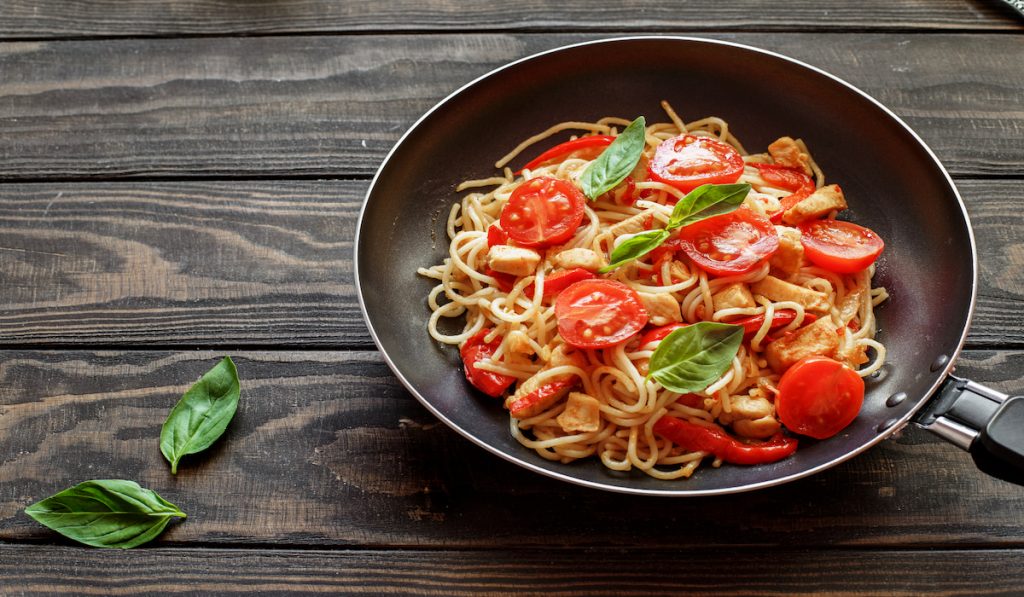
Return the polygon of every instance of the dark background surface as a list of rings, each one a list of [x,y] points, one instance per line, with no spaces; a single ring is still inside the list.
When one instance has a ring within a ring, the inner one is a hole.
[[[387,151],[420,114],[453,90],[499,64],[580,40],[656,32],[714,37],[778,51],[834,73],[885,103],[923,137],[954,176],[972,218],[980,255],[978,310],[956,372],[1010,393],[1024,392],[1024,212],[1023,20],[996,2],[952,0],[884,2],[510,2],[138,1],[13,1],[0,6],[0,593],[325,592],[636,594],[683,592],[790,594],[797,592],[1014,594],[1024,582],[1024,490],[976,472],[966,454],[913,427],[856,459],[811,478],[756,493],[685,500],[617,495],[566,485],[506,464],[443,427],[398,384],[372,344],[358,311],[352,277],[352,246],[357,214],[370,178]],[[130,478],[157,491],[190,514],[147,547],[125,553],[75,547],[22,513],[26,505],[87,478]],[[240,411],[222,441],[171,475],[158,450],[159,426],[179,395],[223,353],[234,356],[244,384]]]

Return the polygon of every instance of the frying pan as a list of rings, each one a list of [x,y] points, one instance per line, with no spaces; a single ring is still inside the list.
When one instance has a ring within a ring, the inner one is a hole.
[[[983,468],[1005,476],[1023,467],[1023,401],[949,375],[966,336],[976,294],[976,249],[966,210],[950,177],[924,142],[892,112],[854,87],[818,69],[774,53],[732,43],[679,37],[632,37],[571,45],[519,60],[476,79],[443,100],[413,125],[386,157],[367,193],[356,234],[355,277],[360,303],[371,335],[397,377],[431,412],[463,436],[506,460],[551,477],[587,486],[626,493],[691,496],[745,491],[780,484],[818,472],[861,453],[913,420],[973,453]],[[596,458],[565,464],[548,461],[520,445],[508,432],[508,414],[498,401],[479,394],[465,382],[457,349],[434,342],[426,332],[429,311],[425,298],[433,283],[416,275],[417,268],[439,263],[447,254],[446,218],[459,181],[492,175],[494,161],[529,135],[565,120],[592,121],[608,115],[662,121],[661,99],[668,99],[686,120],[718,114],[749,149],[759,150],[783,134],[804,139],[832,182],[841,183],[852,208],[842,216],[872,228],[887,242],[874,279],[892,295],[877,311],[880,340],[888,347],[888,361],[880,373],[866,379],[866,401],[857,419],[837,436],[817,442],[803,438],[796,455],[771,465],[702,467],[689,480],[661,481],[639,472],[609,472]]]

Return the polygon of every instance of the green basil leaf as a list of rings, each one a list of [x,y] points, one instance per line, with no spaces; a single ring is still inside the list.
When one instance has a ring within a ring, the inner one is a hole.
[[[33,504],[25,509],[25,513],[43,525],[73,540],[95,547],[128,549],[146,543],[160,534],[174,517],[186,518],[186,514],[151,490],[143,488],[133,481],[121,480],[91,480],[79,484]]]
[[[169,414],[161,429],[160,446],[162,452],[171,465],[171,474],[176,474],[178,462],[184,456],[205,450],[220,437],[235,414],[240,396],[240,385],[235,365],[229,357],[225,357],[218,364],[200,378],[182,397]]]
[[[645,131],[645,119],[641,116],[628,125],[599,156],[587,167],[580,179],[584,194],[592,200],[616,187],[631,173],[638,163],[646,144]]]
[[[731,212],[738,208],[746,197],[752,187],[748,183],[718,185],[706,184],[696,188],[688,194],[676,204],[667,226],[669,230],[685,226],[707,218]]]
[[[744,330],[743,326],[708,322],[701,322],[696,324],[677,329],[662,340],[650,359],[648,378],[653,378],[667,389],[681,393],[700,392],[720,378],[729,369],[742,341]]]
[[[600,269],[598,273],[608,273],[624,263],[643,256],[664,242],[671,234],[670,230],[660,229],[641,232],[623,242],[613,249],[610,255],[610,264]]]

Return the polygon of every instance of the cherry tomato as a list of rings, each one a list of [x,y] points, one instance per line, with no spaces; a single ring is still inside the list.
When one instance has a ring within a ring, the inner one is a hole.
[[[649,319],[638,294],[626,285],[616,281],[601,279],[591,279],[575,283],[560,293],[555,303],[555,313],[560,334],[567,343],[578,348],[601,348],[615,345],[624,341],[642,329]]]
[[[780,379],[775,405],[780,420],[790,431],[818,439],[824,439],[835,435],[855,419],[863,403],[864,395],[864,383],[854,370],[839,362],[826,357],[812,356],[799,361],[788,369]]]
[[[659,342],[675,330],[689,325],[685,323],[673,323],[653,328],[644,333],[641,338],[639,346],[643,347],[653,342]]]
[[[524,247],[545,247],[561,243],[570,239],[580,224],[584,216],[585,197],[579,189],[569,182],[549,177],[539,177],[522,183],[512,193],[500,216],[501,227],[513,241]]]
[[[838,220],[817,220],[801,225],[802,235],[801,241],[804,247],[807,258],[816,265],[837,273],[853,273],[861,271],[873,263],[884,249],[884,243],[880,237],[869,229],[852,223]]]
[[[748,209],[740,208],[729,213],[705,219],[685,227],[680,231],[681,249],[700,267],[709,273],[718,276],[724,276],[748,273],[757,267],[778,249],[779,243],[777,232],[769,220]]]
[[[758,443],[744,443],[729,435],[724,430],[695,424],[665,414],[652,427],[653,432],[690,451],[702,451],[710,453],[726,462],[742,465],[750,465],[771,463],[785,458],[796,452],[798,441],[778,434],[770,440]]]
[[[583,268],[573,268],[571,269],[558,271],[546,276],[542,298],[547,299],[560,293],[566,288],[579,281],[596,278],[595,274]],[[524,291],[527,296],[532,296],[535,288],[534,284],[529,284]]]
[[[582,137],[559,144],[547,150],[526,164],[516,174],[526,169],[533,169],[551,160],[568,155],[575,152],[586,149],[597,149],[602,150],[614,140],[614,136],[604,135],[592,135]],[[593,152],[589,152],[587,157],[591,159],[589,154],[594,153],[593,158],[600,154],[598,150]]]
[[[649,166],[649,174],[656,180],[673,186],[687,193],[703,184],[723,184],[732,183],[739,179],[744,169],[744,161],[738,152],[729,145],[708,137],[701,137],[685,134],[664,141],[657,148]]]
[[[508,238],[508,234],[502,229],[498,223],[494,223],[487,228],[487,240],[488,248],[498,245],[502,245],[507,244]]]
[[[761,177],[767,183],[782,189],[791,191],[791,194],[780,200],[781,208],[769,216],[770,221],[777,223],[781,218],[783,213],[814,192],[816,188],[814,181],[804,173],[796,169],[778,165],[753,163],[752,165],[758,169]]]
[[[463,360],[465,377],[472,385],[486,394],[493,397],[499,397],[517,378],[475,368],[477,363],[486,358],[490,358],[502,342],[500,337],[489,343],[484,343],[483,338],[491,329],[485,328],[466,341],[460,350],[460,354]]]

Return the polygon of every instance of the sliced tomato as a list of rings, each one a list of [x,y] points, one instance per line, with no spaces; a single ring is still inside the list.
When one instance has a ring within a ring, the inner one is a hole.
[[[566,288],[579,281],[596,278],[595,274],[583,268],[573,268],[555,272],[545,277],[544,288],[542,298],[548,299],[559,294]],[[527,296],[532,296],[535,288],[534,284],[530,284],[526,288],[524,292]]]
[[[639,347],[643,347],[653,342],[659,342],[675,330],[689,325],[685,323],[674,323],[652,328],[641,336]]]
[[[648,315],[637,292],[617,281],[601,279],[593,279],[576,282],[560,293],[555,303],[555,313],[560,334],[567,343],[578,348],[603,348],[621,343],[641,330],[648,320]]]
[[[723,429],[702,426],[665,414],[653,425],[652,430],[657,434],[689,451],[703,451],[732,464],[751,465],[770,463],[786,458],[796,451],[798,442],[793,438],[789,438],[778,434],[768,441],[756,443],[745,443],[729,435]]]
[[[884,243],[880,237],[870,229],[849,222],[837,220],[815,220],[801,225],[802,236],[801,241],[804,247],[807,258],[816,265],[833,272],[845,274],[859,272],[871,265],[878,257],[884,249]]]
[[[484,343],[484,338],[491,328],[485,328],[466,341],[460,350],[460,354],[463,360],[465,377],[472,385],[489,396],[498,397],[515,381],[513,377],[475,368],[481,360],[492,357],[502,341],[500,337],[489,343]]]
[[[512,193],[500,216],[501,227],[513,241],[524,247],[545,247],[561,243],[570,239],[580,224],[584,216],[585,197],[577,187],[569,182],[549,177],[539,177],[520,184]]]
[[[711,138],[685,134],[664,141],[658,146],[648,167],[650,176],[656,180],[688,192],[703,184],[723,184],[732,183],[739,179],[744,169],[744,162],[741,156],[732,146]]]
[[[507,234],[500,226],[497,222],[490,225],[487,230],[487,240],[488,248],[498,245],[502,245],[507,244],[509,238]]]
[[[615,137],[608,135],[589,135],[559,144],[547,150],[526,164],[516,174],[528,169],[533,169],[549,161],[568,156],[572,153],[590,149],[595,151],[591,151],[581,156],[587,159],[596,158],[604,148],[611,144]]]
[[[800,170],[780,165],[753,163],[752,165],[758,169],[762,179],[769,184],[782,189],[791,191],[791,194],[780,200],[781,208],[768,217],[774,223],[780,221],[783,213],[814,192],[816,188],[814,181]]]
[[[835,360],[826,357],[815,356],[802,359],[788,369],[780,379],[775,404],[780,421],[792,432],[818,439],[823,439],[833,436],[850,424],[860,411],[864,398],[864,382],[853,369]]]
[[[743,207],[729,213],[705,219],[684,227],[680,232],[681,248],[697,266],[716,276],[724,276],[748,273],[757,267],[778,249],[779,243],[777,232],[769,220]]]

